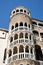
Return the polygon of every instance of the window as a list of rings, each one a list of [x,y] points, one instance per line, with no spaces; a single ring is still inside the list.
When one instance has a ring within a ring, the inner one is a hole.
[[[23,9],[20,9],[20,12],[23,12]]]
[[[26,10],[24,10],[24,13],[26,13]]]
[[[40,33],[41,37],[42,39],[43,37],[43,33]]]
[[[23,33],[20,33],[20,34],[19,38],[23,38]]]
[[[23,25],[27,27],[27,23],[26,23]]]
[[[29,16],[29,11],[28,14]]]
[[[10,38],[10,43],[13,41],[13,37]]]
[[[25,52],[29,53],[29,47],[27,46],[26,45]]]
[[[39,23],[38,25],[43,27],[43,24]]]
[[[28,38],[28,33],[25,33],[25,38],[29,39]]]
[[[18,8],[16,11],[17,12],[19,12]]]
[[[29,29],[30,27],[30,25],[28,24]]]
[[[14,26],[12,24],[11,30],[15,29],[14,28]]]
[[[14,47],[13,52],[13,54],[16,54],[17,52],[17,47]]]
[[[18,39],[18,34],[15,34],[14,36],[14,40]]]
[[[13,15],[15,12],[16,11],[13,11]]]
[[[31,34],[29,37],[30,41],[31,39]]]
[[[39,35],[38,31],[34,30],[33,29],[33,33],[35,36],[39,36]]]
[[[23,24],[24,23],[20,22],[20,26],[23,26]]]
[[[19,50],[20,54],[22,52],[24,52],[24,48],[23,45],[20,45]]]
[[[32,51],[32,46],[30,51],[32,55],[34,51]]]
[[[16,23],[15,26],[15,28],[18,27],[18,23]]]
[[[37,23],[32,21],[32,24],[37,25]]]
[[[9,58],[12,54],[12,51],[10,49],[9,52]]]

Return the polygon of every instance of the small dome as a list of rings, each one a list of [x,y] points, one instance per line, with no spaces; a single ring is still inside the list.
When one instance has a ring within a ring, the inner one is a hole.
[[[30,18],[31,16],[31,14],[29,10],[28,9],[21,6],[19,7],[18,7],[12,10],[10,17],[11,17],[19,13],[20,14],[21,13],[29,16]]]

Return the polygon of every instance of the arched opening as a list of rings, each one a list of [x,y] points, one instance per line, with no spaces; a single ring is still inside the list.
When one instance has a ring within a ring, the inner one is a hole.
[[[18,23],[16,23],[15,26],[15,28],[18,27]]]
[[[24,23],[20,22],[20,26],[23,26],[23,24]]]
[[[10,38],[10,43],[13,41],[13,37]]]
[[[24,10],[24,13],[26,13],[26,10]]]
[[[14,28],[14,26],[12,24],[11,30],[15,29]]]
[[[41,47],[39,45],[35,45],[35,55],[37,60],[42,60],[42,54]]]
[[[33,30],[34,37],[36,40],[39,36],[39,32],[35,30]]]
[[[18,8],[16,11],[17,12],[19,12]]]
[[[12,52],[10,48],[9,53],[9,58],[12,54]]]
[[[29,39],[28,38],[28,33],[25,33],[25,38]]]
[[[43,24],[39,23],[38,25],[42,27],[43,27]]]
[[[13,15],[15,12],[16,11],[13,11]]]
[[[16,54],[17,52],[17,47],[14,47],[13,52],[13,54]]]
[[[31,34],[29,37],[30,41],[31,39]]]
[[[26,45],[25,52],[29,53],[29,47],[27,46]]]
[[[33,33],[35,36],[39,36],[39,35],[38,31],[34,30],[33,29]]]
[[[6,53],[7,49],[5,47],[4,54],[3,63],[5,63],[6,57]]]
[[[32,46],[30,50],[31,54],[33,54],[34,50],[33,52]]]
[[[40,33],[41,38],[43,38],[43,33]]]
[[[24,49],[23,45],[20,45],[19,49],[19,53],[24,52]]]
[[[23,33],[20,33],[20,34],[19,38],[23,38]]]
[[[27,23],[26,23],[23,25],[27,27]]]
[[[20,9],[20,12],[23,12],[23,9]]]
[[[14,36],[14,40],[18,39],[18,34],[15,34]]]
[[[32,23],[33,25],[37,25],[37,23],[32,21]]]
[[[30,28],[30,24],[28,24],[29,29]]]

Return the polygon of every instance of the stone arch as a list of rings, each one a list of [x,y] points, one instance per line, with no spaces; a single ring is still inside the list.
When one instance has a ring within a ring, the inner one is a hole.
[[[16,54],[17,52],[17,47],[14,47],[13,50],[13,54]]]
[[[19,53],[24,52],[24,47],[25,46],[21,45],[19,47]]]
[[[23,33],[21,32],[19,36],[19,38],[23,38]]]
[[[26,46],[25,51],[27,53],[29,53],[29,46]]]
[[[18,34],[15,34],[14,36],[14,40],[18,39]]]

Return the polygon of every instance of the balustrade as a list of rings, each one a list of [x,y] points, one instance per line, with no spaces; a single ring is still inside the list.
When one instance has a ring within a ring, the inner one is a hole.
[[[33,43],[33,40],[31,40],[24,38],[19,38],[21,39],[17,39],[12,42],[8,45],[10,45],[10,47],[18,43],[22,43],[26,44],[33,45],[34,41]]]
[[[35,60],[35,55],[27,53],[23,54],[25,53],[18,53],[20,54],[15,54],[7,59],[7,64],[8,64],[14,61],[15,60],[27,59],[30,59]]]

